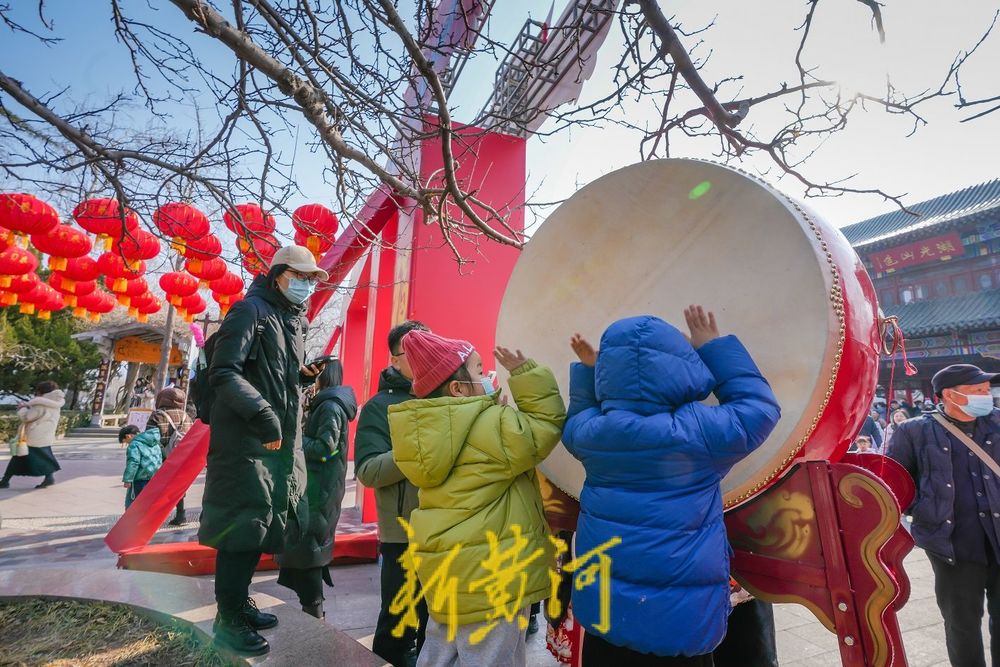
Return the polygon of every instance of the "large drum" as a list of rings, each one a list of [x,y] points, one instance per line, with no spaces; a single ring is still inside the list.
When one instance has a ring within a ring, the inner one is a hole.
[[[578,331],[596,345],[605,327],[619,318],[647,314],[659,316],[684,330],[683,308],[695,302],[715,311],[722,334],[734,333],[744,342],[774,390],[782,409],[782,418],[767,442],[733,468],[722,484],[726,507],[741,503],[774,482],[796,458],[838,460],[856,436],[868,412],[875,389],[880,345],[875,291],[859,259],[840,232],[797,203],[752,176],[721,165],[691,160],[661,160],[641,163],[610,173],[583,188],[558,208],[532,238],[515,267],[502,304],[497,333],[497,343],[516,347],[553,368],[567,398],[569,364],[576,359],[569,346],[570,335]],[[582,466],[560,445],[539,468],[555,485],[578,498],[585,476]]]

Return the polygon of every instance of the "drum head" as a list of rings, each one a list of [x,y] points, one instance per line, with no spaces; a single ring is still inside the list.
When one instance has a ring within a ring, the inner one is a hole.
[[[824,253],[818,231],[788,199],[759,181],[724,166],[692,160],[660,160],[637,164],[607,175],[585,187],[555,210],[524,249],[508,285],[498,322],[497,344],[518,348],[553,370],[568,402],[568,367],[576,358],[569,346],[570,335],[578,331],[596,346],[606,326],[621,318],[646,314],[658,316],[686,332],[682,311],[688,304],[699,303],[715,312],[721,333],[738,335],[777,394],[783,416],[767,442],[733,468],[722,485],[727,507],[742,501],[776,479],[805,443],[828,400],[838,351],[838,331],[842,325],[830,304],[836,273]],[[561,444],[539,468],[557,486],[578,499],[586,473]]]

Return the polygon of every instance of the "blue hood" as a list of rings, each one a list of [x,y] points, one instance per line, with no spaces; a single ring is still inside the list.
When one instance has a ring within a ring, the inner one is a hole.
[[[655,316],[639,316],[620,320],[611,325],[602,336],[596,366],[596,396],[604,413],[616,408],[647,415],[674,410],[685,404],[703,400],[710,395],[716,383],[715,378],[685,336],[676,328]]]

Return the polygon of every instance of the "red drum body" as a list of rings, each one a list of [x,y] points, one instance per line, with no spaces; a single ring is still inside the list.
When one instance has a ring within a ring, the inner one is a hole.
[[[737,334],[768,379],[782,407],[782,418],[767,442],[732,468],[722,485],[726,508],[740,504],[774,483],[797,458],[837,461],[849,447],[869,411],[876,386],[880,348],[877,305],[873,286],[857,255],[840,232],[812,212],[756,178],[728,167],[695,160],[663,160],[640,163],[611,173],[584,187],[555,211],[527,245],[512,274],[499,315],[497,342],[518,348],[553,369],[567,398],[569,364],[576,359],[568,344],[571,334],[579,332],[596,344],[605,328],[619,318],[653,314],[683,329],[683,307],[698,302],[716,313],[722,334]],[[560,445],[539,468],[555,485],[578,498],[585,476],[581,465]]]

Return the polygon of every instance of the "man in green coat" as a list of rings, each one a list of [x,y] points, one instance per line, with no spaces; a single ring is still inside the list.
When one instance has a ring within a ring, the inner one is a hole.
[[[265,654],[270,646],[256,631],[277,625],[276,616],[259,612],[249,596],[249,585],[262,553],[281,553],[287,533],[293,541],[302,530],[295,510],[306,483],[305,467],[301,445],[301,385],[310,384],[320,369],[304,366],[305,308],[318,280],[327,280],[326,272],[318,268],[310,251],[302,246],[289,246],[276,251],[268,274],[255,279],[244,300],[232,307],[217,333],[208,374],[215,395],[211,412],[211,431],[199,542],[217,549],[215,590],[218,609],[215,626],[216,640],[238,651],[255,655]]]
[[[408,547],[407,536],[397,519],[409,520],[418,503],[417,490],[405,477],[393,460],[388,420],[388,407],[412,399],[411,390],[412,373],[401,346],[401,339],[412,330],[429,330],[422,323],[410,320],[391,329],[388,338],[391,366],[381,372],[379,392],[366,403],[361,412],[355,438],[355,455],[357,478],[363,484],[374,489],[378,518],[381,556],[381,607],[373,640],[372,651],[395,667],[403,667],[413,663],[423,643],[428,614],[426,604],[422,602],[418,608],[420,622],[418,630],[408,628],[400,638],[393,637],[391,632],[399,623],[401,617],[388,611],[392,601],[403,584],[405,575],[399,560]]]

